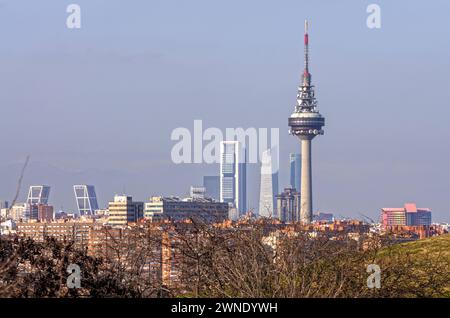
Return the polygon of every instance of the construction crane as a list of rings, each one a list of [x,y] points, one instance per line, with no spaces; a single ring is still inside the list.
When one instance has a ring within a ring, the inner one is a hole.
[[[371,224],[375,224],[376,222],[371,218],[361,213],[358,214],[360,215],[366,220],[370,221]]]

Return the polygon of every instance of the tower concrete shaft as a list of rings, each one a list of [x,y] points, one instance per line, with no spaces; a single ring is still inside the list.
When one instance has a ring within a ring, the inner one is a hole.
[[[309,71],[309,47],[308,24],[305,20],[305,33],[304,37],[305,53],[304,51],[305,67],[302,77],[302,84],[298,87],[297,100],[297,104],[294,111],[289,118],[288,123],[290,127],[290,133],[298,137],[301,143],[301,168],[300,209],[300,218],[303,223],[310,223],[312,220],[312,171],[311,148],[311,143],[313,138],[324,133],[322,128],[325,124],[325,118],[319,112],[317,106],[317,101],[315,97],[314,87],[311,80],[312,77]]]
[[[311,153],[311,138],[302,138],[300,142],[301,142],[301,173],[300,208],[300,220],[305,223],[310,223],[312,220],[312,176]]]

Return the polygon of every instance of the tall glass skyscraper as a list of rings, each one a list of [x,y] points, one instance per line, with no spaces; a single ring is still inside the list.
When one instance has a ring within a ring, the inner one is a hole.
[[[261,162],[261,171],[260,190],[259,213],[260,216],[269,217],[276,217],[276,196],[278,193],[278,174],[277,153],[273,153],[270,148],[262,153]]]
[[[95,187],[91,185],[73,185],[76,200],[79,213],[80,216],[87,215],[93,215],[98,208],[98,204],[95,189]]]
[[[296,191],[300,191],[301,168],[301,158],[300,154],[296,153],[290,153],[289,159],[290,161],[290,185],[292,189],[293,187]]]
[[[30,187],[28,193],[26,204],[24,205],[24,209],[22,217],[26,220],[37,220],[39,216],[39,205],[47,205],[50,192],[50,186],[44,185],[34,185]]]
[[[246,153],[239,141],[222,141],[220,147],[220,202],[224,202],[229,203],[232,207],[236,208],[240,215],[247,212],[247,207],[246,203],[247,199],[246,194]]]
[[[28,194],[26,203],[31,204],[48,204],[48,200],[50,192],[50,186],[44,185],[33,185],[35,186],[30,186]]]

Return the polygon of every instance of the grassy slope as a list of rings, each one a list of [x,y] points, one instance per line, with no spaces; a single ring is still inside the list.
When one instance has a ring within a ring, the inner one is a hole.
[[[405,270],[412,270],[410,278],[403,282],[414,289],[423,291],[423,297],[450,297],[450,234],[447,234],[439,236],[411,242],[393,245],[379,251],[378,256],[381,264],[386,260],[388,265],[392,261],[399,266],[406,265]],[[426,286],[427,281],[430,286],[435,286],[441,292],[437,293],[431,288]],[[403,292],[401,296],[412,297],[417,297]],[[402,263],[406,256],[410,261]],[[433,282],[439,281],[439,287]],[[432,277],[434,273],[437,277]],[[407,264],[411,264],[409,268]],[[438,271],[434,271],[437,267]]]
[[[450,265],[450,234],[447,234],[439,236],[406,243],[398,244],[392,247],[393,252],[408,253],[414,256],[421,257],[421,255],[427,254],[430,256],[439,256],[448,259]],[[382,251],[379,256],[383,255]]]

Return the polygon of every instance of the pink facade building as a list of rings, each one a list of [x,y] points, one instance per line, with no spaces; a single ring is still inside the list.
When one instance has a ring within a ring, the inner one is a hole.
[[[382,223],[383,227],[396,226],[431,226],[431,210],[428,208],[417,208],[416,203],[407,203],[401,208],[382,208],[381,211]]]

